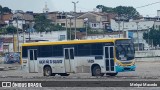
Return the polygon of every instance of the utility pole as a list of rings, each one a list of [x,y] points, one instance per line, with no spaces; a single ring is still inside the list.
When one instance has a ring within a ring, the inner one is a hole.
[[[72,0],[72,2],[74,5],[74,13],[75,25],[75,40],[76,38],[76,4],[80,1],[74,2]]]
[[[119,27],[118,33],[120,39],[120,23],[121,23],[119,19],[118,24],[118,29]]]
[[[29,43],[31,39],[30,34],[31,30],[31,26],[32,22],[30,20],[29,23]]]
[[[70,41],[71,39],[71,17],[70,19]]]
[[[124,28],[124,18],[123,20],[123,38],[127,38],[125,37]]]
[[[17,29],[17,39],[18,49],[17,49],[19,53],[19,37],[18,24],[18,16],[16,17]]]
[[[66,34],[68,33],[67,30],[67,21],[68,17],[67,19],[67,13],[65,13],[66,21],[66,25],[65,23],[66,27]],[[68,35],[66,35],[67,40],[68,40],[68,37],[67,39]]]
[[[88,30],[87,32],[88,20],[88,18],[85,18],[84,21],[86,29],[86,40],[88,36],[88,32],[87,34]]]
[[[140,22],[136,21],[137,29],[137,34],[138,46],[138,52],[139,50],[139,39],[138,28],[138,23]]]
[[[148,45],[150,46],[149,34],[150,29],[148,25],[147,27],[148,31],[147,29],[148,37]],[[149,46],[149,48],[148,51],[150,48]]]
[[[118,35],[120,39],[120,26],[121,20],[120,22],[120,17],[118,15],[118,20],[116,21],[118,25]]]
[[[14,36],[14,30],[12,30],[13,38],[12,36],[13,40],[13,52],[15,52],[15,43],[14,39],[15,41]],[[9,20],[9,26],[12,26],[13,28],[13,22],[12,24],[11,20]]]
[[[23,44],[25,41],[25,36],[24,38],[25,34],[23,33],[25,33],[24,28],[24,23],[26,22],[23,22],[25,19],[24,20],[24,15],[23,15],[22,24],[23,37]]]

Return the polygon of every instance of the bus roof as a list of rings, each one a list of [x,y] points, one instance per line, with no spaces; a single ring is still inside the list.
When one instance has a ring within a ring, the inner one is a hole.
[[[37,42],[25,43],[21,45],[24,46],[36,46],[49,45],[56,45],[69,44],[78,44],[91,43],[105,42],[113,42],[116,40],[128,39],[126,38],[112,38],[108,39],[101,39],[87,40],[76,40],[62,41],[48,42]]]

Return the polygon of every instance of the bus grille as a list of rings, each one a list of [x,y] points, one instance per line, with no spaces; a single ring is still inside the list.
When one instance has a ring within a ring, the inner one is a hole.
[[[133,62],[120,62],[123,64],[131,64]]]

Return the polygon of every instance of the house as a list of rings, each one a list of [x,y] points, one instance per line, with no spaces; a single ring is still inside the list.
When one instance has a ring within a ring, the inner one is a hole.
[[[75,18],[73,17],[75,17],[74,13],[70,12],[58,12],[56,15],[56,22],[55,23],[60,25],[66,28],[74,28],[75,26]],[[76,28],[83,28],[84,26],[84,20],[83,19],[79,19],[78,16],[83,15],[81,14],[85,14],[80,12],[78,13],[77,11],[76,16]]]
[[[11,18],[12,14],[8,13],[4,13],[3,15],[0,15],[0,27],[3,27],[7,25],[7,21],[8,23],[10,18]]]
[[[40,42],[51,41],[58,41],[67,40],[67,32],[65,31],[54,31],[50,32],[40,32],[42,33],[38,32],[28,33],[22,34],[21,32],[18,36],[19,36],[19,38],[18,40],[17,38],[17,34],[11,35],[13,34],[5,34],[1,35],[1,42],[3,42],[3,52],[14,52],[12,51],[18,52],[16,51],[20,50],[20,47],[22,43],[29,42],[37,42],[42,41]],[[13,39],[14,36],[14,41]],[[19,40],[19,42],[17,41]],[[19,45],[17,44],[19,43]],[[19,50],[18,48],[19,47]]]
[[[115,14],[111,14],[99,12],[77,12],[76,15],[76,28],[85,28],[86,26],[86,25],[90,27],[90,28],[94,30],[98,30],[101,29],[101,30],[105,28],[106,29],[109,25],[110,27],[110,19],[115,17],[117,15]],[[53,14],[49,13],[48,12],[48,17],[50,17],[54,22],[55,20],[55,23],[60,25],[64,27],[71,28],[69,27],[74,28],[75,26],[75,14],[72,12],[58,12]]]
[[[13,26],[17,27],[21,30],[25,29],[24,28],[24,24],[29,24],[27,25],[31,24],[33,28],[34,20],[34,18],[32,13],[24,13],[23,11],[19,12],[21,11],[17,12],[19,11],[16,12],[13,14],[11,22],[12,22]]]
[[[103,29],[106,24],[107,26],[109,22],[108,21],[107,17],[107,13],[93,12],[88,12],[76,18],[78,19],[82,19],[85,20],[83,19],[88,18],[88,21],[87,21],[90,28],[95,29]]]

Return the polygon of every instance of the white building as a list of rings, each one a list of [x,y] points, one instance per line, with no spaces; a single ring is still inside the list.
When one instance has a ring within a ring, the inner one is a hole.
[[[149,31],[149,29],[153,27],[155,23],[155,21],[151,21],[139,20],[130,20],[129,22],[119,21],[121,22],[116,22],[116,21],[112,19],[111,22],[111,27],[113,31],[120,31],[118,30],[123,31],[126,33],[126,38],[132,38],[134,39],[134,43],[136,44],[140,43],[138,44],[144,44],[143,48],[144,47],[145,48],[149,47],[149,46],[143,38],[143,33]]]
[[[65,31],[55,31],[46,33],[45,32],[39,33],[34,32],[36,33],[29,33],[31,34],[27,33],[23,34],[24,33],[19,34],[19,49],[21,45],[21,44],[27,42],[29,42],[29,38],[30,36],[30,41],[35,42],[42,41],[40,42],[44,41],[42,42],[47,41],[58,41],[67,40],[67,32]],[[2,44],[8,47],[6,48],[4,48],[6,49],[2,51],[7,52],[13,52],[13,46],[15,45],[15,49],[17,49],[14,51],[17,51],[18,49],[17,41],[18,43],[17,39],[18,41],[17,37],[17,34],[14,35],[15,38],[14,43],[16,44],[13,45],[13,41],[11,39],[10,41],[12,42],[7,42]],[[1,35],[2,38],[13,38],[13,35],[9,34],[11,35]]]

